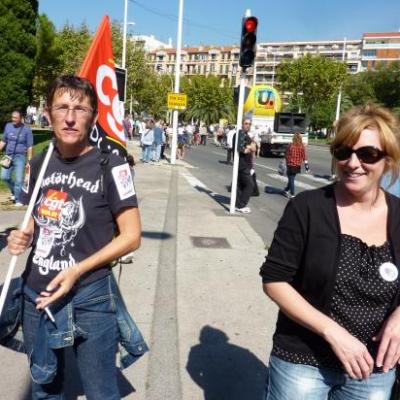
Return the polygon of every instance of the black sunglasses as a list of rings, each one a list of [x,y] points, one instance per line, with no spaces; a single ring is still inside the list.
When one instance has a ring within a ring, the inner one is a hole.
[[[333,156],[339,161],[343,161],[349,159],[354,152],[360,161],[367,164],[373,164],[379,161],[386,156],[386,153],[379,149],[373,146],[364,146],[357,149],[352,149],[351,147],[344,145],[337,147],[333,149]]]

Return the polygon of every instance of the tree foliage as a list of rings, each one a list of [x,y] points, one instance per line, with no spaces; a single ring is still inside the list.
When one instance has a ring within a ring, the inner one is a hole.
[[[54,25],[45,14],[39,16],[38,21],[38,25],[36,37],[37,39],[37,51],[35,59],[35,75],[33,85],[34,100],[38,101],[46,90],[49,84],[60,72],[60,68],[61,64],[60,57],[62,50],[56,40],[56,30]]]
[[[379,65],[377,69],[368,73],[371,78],[376,98],[380,103],[389,108],[400,108],[400,62],[391,62],[393,63]]]
[[[186,93],[188,97],[188,106],[183,118],[188,121],[192,119],[199,122],[201,121],[207,124],[215,123],[221,119],[226,119],[232,123],[235,118],[235,108],[232,93],[232,88],[228,85],[223,85],[221,79],[215,76],[198,76],[189,77],[184,77],[181,84],[182,92]]]
[[[38,4],[37,0],[0,0],[0,77],[0,127],[9,119],[10,112],[14,109],[19,108],[24,109],[31,102],[32,86],[35,66],[34,62],[36,53],[36,21],[38,8]]]
[[[56,37],[55,44],[61,51],[59,59],[59,67],[58,74],[74,74],[78,73],[88,50],[92,40],[92,36],[86,24],[84,23],[77,28],[75,28],[71,25],[67,24],[57,33]]]
[[[290,62],[285,62],[279,65],[277,69],[277,78],[280,83],[280,87],[283,92],[289,93],[289,99],[291,104],[295,104],[308,114],[311,124],[316,125],[322,123],[322,120],[330,120],[332,117],[332,106],[340,88],[346,79],[346,68],[344,64],[321,56],[308,55]],[[322,118],[325,109],[327,114]]]

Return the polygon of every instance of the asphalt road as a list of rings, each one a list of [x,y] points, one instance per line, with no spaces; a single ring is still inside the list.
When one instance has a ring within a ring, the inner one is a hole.
[[[286,184],[287,178],[280,176],[277,172],[277,167],[281,157],[257,158],[256,171],[260,192],[260,196],[251,198],[249,205],[252,210],[251,214],[246,215],[250,223],[268,247],[271,241],[278,221],[288,200],[282,194],[282,190]],[[232,177],[232,166],[226,164],[226,150],[209,142],[206,146],[193,147],[186,152],[185,161],[192,165],[191,174],[206,186],[215,200],[219,202],[229,209],[230,197],[228,190]],[[296,193],[329,184],[331,158],[328,147],[309,145],[308,150],[308,158],[311,170],[310,174],[300,173],[296,178]]]

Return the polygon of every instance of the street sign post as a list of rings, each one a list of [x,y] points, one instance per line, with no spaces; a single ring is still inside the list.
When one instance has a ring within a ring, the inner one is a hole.
[[[168,109],[179,110],[185,110],[187,107],[187,95],[183,93],[173,93],[169,92],[167,96],[167,105]]]

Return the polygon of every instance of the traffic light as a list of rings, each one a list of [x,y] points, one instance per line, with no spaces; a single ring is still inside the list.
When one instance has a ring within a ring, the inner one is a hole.
[[[240,52],[239,65],[244,69],[253,65],[256,53],[256,36],[258,21],[257,17],[251,16],[249,17],[244,17],[242,20],[242,24],[241,41]]]

